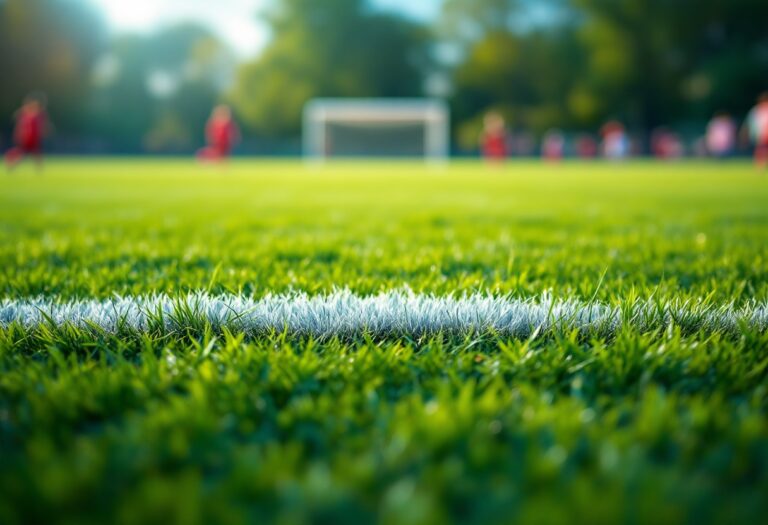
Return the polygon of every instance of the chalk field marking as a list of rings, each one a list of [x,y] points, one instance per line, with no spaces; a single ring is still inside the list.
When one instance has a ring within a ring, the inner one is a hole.
[[[764,331],[768,326],[768,303],[755,303],[738,309],[728,305],[717,307],[700,303],[671,303],[641,302],[619,307],[544,296],[526,300],[477,294],[452,297],[416,294],[406,291],[392,291],[370,296],[360,296],[348,291],[339,291],[331,294],[312,296],[300,293],[268,296],[256,299],[233,295],[212,295],[197,293],[179,297],[160,295],[92,300],[60,301],[47,298],[9,299],[0,300],[0,327],[6,328],[14,323],[31,329],[45,325],[91,327],[114,333],[123,330],[148,331],[160,328],[171,330],[190,328],[206,323],[215,328],[257,334],[274,331],[316,336],[320,338],[367,333],[373,335],[422,335],[442,332],[456,334],[492,332],[511,337],[529,337],[535,332],[576,330],[596,335],[610,335],[625,325],[644,330],[662,329],[674,324],[688,330],[701,330],[706,332],[735,331],[748,327]]]

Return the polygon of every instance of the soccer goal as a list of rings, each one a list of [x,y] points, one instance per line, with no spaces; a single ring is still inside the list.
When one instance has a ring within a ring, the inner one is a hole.
[[[318,161],[329,158],[386,157],[421,158],[437,161],[446,159],[449,154],[449,113],[445,104],[439,100],[425,99],[315,99],[307,104],[304,110],[303,139],[304,156]]]

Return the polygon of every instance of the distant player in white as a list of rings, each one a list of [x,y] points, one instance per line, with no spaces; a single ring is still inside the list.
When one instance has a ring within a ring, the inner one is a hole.
[[[565,149],[565,138],[562,132],[556,129],[551,129],[545,133],[542,143],[542,156],[546,161],[556,162],[560,160],[564,157]]]
[[[713,156],[719,158],[727,157],[733,153],[736,143],[737,127],[735,122],[731,116],[726,112],[718,112],[710,121],[707,127],[706,134],[706,145],[708,153]]]
[[[758,98],[757,104],[752,109],[748,115],[745,127],[751,140],[755,147],[754,154],[755,164],[760,168],[765,168],[768,164],[768,92],[764,92]]]
[[[602,151],[605,158],[616,160],[622,159],[628,156],[629,152],[629,140],[624,125],[617,121],[610,121],[603,126],[601,130],[601,134],[603,138]]]

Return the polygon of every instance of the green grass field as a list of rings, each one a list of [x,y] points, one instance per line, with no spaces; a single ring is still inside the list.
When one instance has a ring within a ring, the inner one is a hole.
[[[357,333],[319,338],[289,330],[255,333],[219,327],[190,312],[169,329],[111,330],[49,321],[26,325],[4,317],[0,307],[0,523],[362,523],[767,523],[768,503],[768,332],[760,322],[725,330],[675,318],[641,327],[628,323],[607,335],[560,328],[521,338],[491,333]],[[55,160],[39,176],[30,165],[0,179],[0,305],[41,297],[55,302],[164,294],[181,299],[195,292],[260,299],[274,294],[322,296],[343,289],[363,298],[394,290],[445,297],[479,293],[516,301],[551,297],[631,311],[635,304],[674,304],[690,312],[746,310],[768,318],[768,179],[746,163],[513,163],[501,169],[469,162],[440,167],[395,163],[307,166],[293,162],[236,162],[224,170],[183,160]]]

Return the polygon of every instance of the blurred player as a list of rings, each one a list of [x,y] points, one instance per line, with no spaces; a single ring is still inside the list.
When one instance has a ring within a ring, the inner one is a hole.
[[[735,148],[736,143],[737,127],[735,122],[731,116],[726,112],[718,112],[710,121],[707,127],[705,139],[707,152],[711,155],[718,158],[725,158],[732,154]]]
[[[15,146],[8,150],[5,155],[5,162],[10,170],[26,157],[30,156],[34,158],[39,169],[42,165],[43,157],[43,141],[48,132],[50,127],[45,107],[45,97],[39,94],[27,96],[21,108],[14,114],[15,126],[13,136]]]
[[[590,134],[582,133],[577,136],[575,142],[575,150],[578,157],[585,159],[596,157],[598,152],[598,145],[596,140]]]
[[[751,140],[755,146],[754,157],[756,165],[760,168],[765,168],[768,164],[768,92],[764,92],[759,96],[757,104],[752,109],[748,115],[745,127]]]
[[[676,159],[682,157],[684,153],[684,146],[678,134],[664,127],[660,127],[652,130],[650,141],[651,151],[654,156],[659,159]]]
[[[487,160],[494,162],[502,162],[508,155],[508,138],[505,123],[503,118],[499,113],[491,112],[486,115],[484,119],[484,128],[480,139],[483,157]]]
[[[223,161],[229,158],[233,147],[240,141],[240,134],[239,129],[232,116],[230,108],[225,105],[220,105],[215,107],[207,123],[205,132],[208,145],[198,151],[198,158],[203,161]]]
[[[617,121],[608,121],[601,129],[601,134],[603,138],[602,151],[605,158],[617,160],[625,158],[629,152],[629,140],[624,125]]]
[[[562,132],[556,129],[551,129],[544,135],[542,143],[542,156],[545,160],[553,162],[559,161],[564,157],[565,143],[565,138]]]

